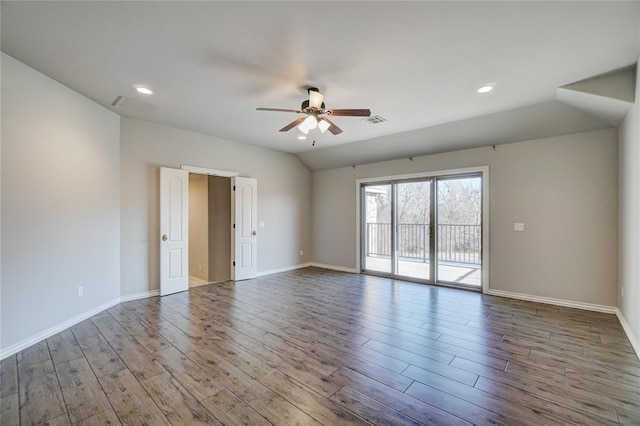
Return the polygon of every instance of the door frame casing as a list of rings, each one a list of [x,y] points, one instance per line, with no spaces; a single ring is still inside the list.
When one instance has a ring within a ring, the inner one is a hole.
[[[188,165],[182,164],[179,169],[167,166],[161,166],[161,168],[166,168],[185,171],[189,174],[198,174],[232,178],[231,179],[231,185],[233,185],[233,177],[240,177],[240,173],[232,171],[221,170]],[[230,245],[231,259],[231,279],[234,280],[235,274],[233,263],[235,259],[235,248],[233,242],[233,228],[231,229],[232,235],[232,241]],[[234,195],[232,190],[231,197],[232,208],[231,211],[231,223],[233,224],[235,219],[233,209]],[[159,268],[162,269],[162,260],[159,258]],[[187,268],[188,266],[189,259],[187,255]],[[162,270],[160,270],[160,278],[162,275]],[[257,263],[257,252],[255,259]],[[188,208],[187,210],[187,218],[188,216]],[[159,250],[163,250],[161,246]],[[162,243],[161,237],[160,242]]]
[[[481,280],[482,282],[481,289],[482,293],[486,293],[489,289],[489,165],[456,169],[440,170],[407,174],[365,178],[357,179],[355,187],[356,191],[356,268],[359,274],[362,270],[361,257],[363,240],[361,227],[362,219],[362,210],[361,206],[362,202],[361,188],[363,184],[374,183],[388,183],[393,181],[426,178],[444,177],[449,176],[467,174],[481,174],[482,178],[482,268]]]

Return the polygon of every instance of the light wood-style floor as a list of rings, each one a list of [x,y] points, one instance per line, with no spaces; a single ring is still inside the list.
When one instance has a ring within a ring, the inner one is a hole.
[[[640,424],[640,364],[615,316],[486,296],[477,293],[310,268],[242,282],[206,285],[180,294],[122,303],[1,362],[1,426],[18,424],[85,425],[124,424],[177,425],[206,423],[260,425],[426,424],[587,425]]]

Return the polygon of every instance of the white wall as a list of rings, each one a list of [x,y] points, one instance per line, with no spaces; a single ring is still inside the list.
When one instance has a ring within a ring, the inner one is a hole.
[[[243,176],[257,178],[259,182],[258,203],[258,221],[265,221],[265,228],[258,228],[258,271],[262,272],[289,267],[310,261],[311,235],[311,175],[308,169],[293,155],[221,139],[129,118],[121,118],[121,191],[122,215],[121,238],[121,292],[123,296],[159,289],[159,252],[158,183],[160,166],[179,168],[183,164],[238,172]],[[302,257],[298,254],[301,249],[306,253]]]
[[[209,231],[208,180],[206,175],[194,174],[189,174],[189,275],[208,281],[209,279]]]
[[[356,179],[488,165],[490,169],[489,195],[490,199],[490,255],[489,284],[492,289],[608,306],[616,306],[617,258],[617,137],[615,128],[598,131],[497,146],[495,152],[491,147],[472,149],[400,160],[323,171],[313,172],[313,237],[315,262],[349,268],[356,267]],[[525,233],[513,232],[513,222],[525,222]]]
[[[630,111],[619,128],[619,294],[619,303],[620,309],[636,340],[640,343],[640,109],[637,104],[640,99],[640,84],[636,84],[636,103]],[[624,287],[624,297],[621,296]]]
[[[3,53],[1,66],[2,100],[2,128],[1,203],[2,253],[1,348],[3,352],[20,342],[119,297],[120,189],[119,176],[119,116]],[[84,297],[77,297],[77,286],[84,286]]]

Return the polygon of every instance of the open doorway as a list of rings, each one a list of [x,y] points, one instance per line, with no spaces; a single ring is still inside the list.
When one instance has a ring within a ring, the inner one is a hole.
[[[194,173],[189,173],[189,288],[211,283],[226,281],[231,279],[231,208],[231,186],[229,177],[214,176]]]

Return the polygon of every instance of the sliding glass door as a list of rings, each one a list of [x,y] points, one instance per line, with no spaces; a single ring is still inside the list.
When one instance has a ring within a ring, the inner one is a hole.
[[[364,273],[404,278],[422,282],[480,288],[481,284],[482,262],[482,174],[454,176],[438,176],[416,179],[361,184],[361,268]]]
[[[363,258],[362,264],[362,268],[374,272],[379,272],[390,274],[394,272],[392,266],[392,248],[393,244],[392,237],[392,201],[393,197],[391,184],[377,184],[362,187],[362,191],[363,227],[363,240],[366,254]]]
[[[463,176],[461,177],[445,177],[436,179],[437,193],[437,254],[437,274],[439,281],[481,287],[482,219],[482,178],[478,176]]]
[[[397,195],[396,199],[397,211],[397,223],[396,227],[397,235],[397,262],[396,275],[410,277],[428,281],[431,280],[431,248],[430,244],[431,224],[431,192],[432,180],[424,180],[423,181],[399,183],[395,185]]]

